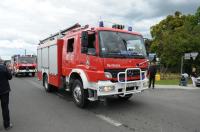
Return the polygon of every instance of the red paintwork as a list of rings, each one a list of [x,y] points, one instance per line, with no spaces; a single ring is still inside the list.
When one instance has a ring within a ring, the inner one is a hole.
[[[37,74],[38,80],[42,80],[42,71],[38,71]]]
[[[63,61],[62,72],[64,76],[69,76],[70,73],[72,69],[77,68],[83,69],[87,75],[88,81],[92,82],[96,82],[100,80],[108,80],[104,75],[104,69],[121,69],[132,68],[136,67],[136,64],[140,63],[145,61],[147,59],[127,59],[105,58],[101,58],[97,56],[88,56],[86,54],[82,54],[80,53],[81,49],[80,44],[80,32],[76,33],[78,34],[70,34],[70,37],[67,36],[63,39],[67,40],[68,38],[75,37],[75,46],[73,47],[76,47],[74,52],[69,54],[66,54],[66,42],[64,45],[65,48],[63,48]],[[135,32],[131,32],[123,30],[110,28],[96,28],[96,31],[104,30],[109,31],[114,31],[123,32],[136,35],[142,35],[140,34]],[[96,34],[96,36],[97,42],[96,40],[97,53],[99,56],[99,48],[98,34]],[[121,66],[119,67],[107,67],[106,63],[107,64],[118,64]],[[87,56],[90,64],[90,68],[85,65]],[[148,64],[149,63],[146,63],[139,67],[142,68],[147,68]]]
[[[64,41],[65,40],[59,39],[57,41],[57,46],[58,46],[57,50],[58,56],[57,54],[58,58],[57,60],[58,68],[58,75],[57,80],[58,78],[58,84],[55,86],[60,87],[61,83],[62,69],[62,53]]]
[[[56,86],[58,89],[59,85],[59,80],[60,80],[58,75],[49,74],[49,84]]]
[[[97,82],[100,80],[109,80],[105,77],[104,73],[104,69],[118,69],[135,68],[137,63],[138,64],[143,62],[147,60],[145,59],[139,59],[117,58],[119,59],[113,58],[100,58],[99,55],[99,50],[98,31],[102,30],[107,31],[115,31],[127,33],[141,36],[141,34],[136,32],[131,32],[124,30],[110,28],[98,27],[100,28],[84,29],[85,30],[92,30],[96,32],[96,40],[97,56],[91,56],[84,54],[81,53],[81,41],[80,37],[81,33],[84,30],[74,31],[76,30],[69,31],[65,37],[61,40],[57,40],[58,50],[58,75],[49,75],[49,83],[53,85],[58,87],[60,86],[60,82],[61,76],[69,76],[72,70],[72,69],[79,68],[77,69],[82,69],[85,73],[89,82]],[[66,48],[67,50],[67,40],[71,38],[74,38],[74,51],[71,53],[67,53]],[[140,68],[146,68],[148,67],[148,63],[144,63]],[[38,47],[39,48],[40,48],[48,46],[48,44],[43,44]],[[90,64],[89,66],[85,65],[87,60],[91,63]],[[41,74],[37,77],[41,79]],[[41,71],[37,72],[40,73]],[[118,66],[115,65],[117,64]]]

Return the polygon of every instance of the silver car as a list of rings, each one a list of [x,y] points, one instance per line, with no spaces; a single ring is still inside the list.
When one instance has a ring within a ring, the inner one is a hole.
[[[199,87],[200,85],[200,76],[199,76],[196,81],[196,86]]]

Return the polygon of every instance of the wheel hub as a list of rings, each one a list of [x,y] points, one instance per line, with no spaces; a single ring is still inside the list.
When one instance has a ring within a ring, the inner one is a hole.
[[[81,99],[81,94],[82,96],[81,91],[81,90],[80,86],[76,86],[74,89],[73,94],[75,99],[77,103],[80,103]]]

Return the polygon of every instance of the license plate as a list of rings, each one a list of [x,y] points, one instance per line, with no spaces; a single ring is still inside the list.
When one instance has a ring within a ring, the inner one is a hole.
[[[133,83],[129,83],[125,86],[130,87],[137,86],[137,83],[135,82]]]

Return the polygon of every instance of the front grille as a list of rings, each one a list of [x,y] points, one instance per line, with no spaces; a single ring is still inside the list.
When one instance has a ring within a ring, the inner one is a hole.
[[[36,68],[33,66],[21,66],[20,65],[19,70],[34,70]]]
[[[141,79],[140,78],[140,71],[138,70],[128,70],[127,73],[127,81],[132,81]],[[113,78],[110,80],[113,82],[118,82],[117,77],[118,73],[121,72],[125,72],[126,69],[106,69],[103,71],[107,72],[111,73],[111,74]],[[125,74],[120,74],[119,79],[122,83],[123,82],[125,81]]]
[[[106,69],[105,72],[107,72],[111,73],[113,78],[117,78],[118,73],[121,72],[125,72],[126,69]],[[127,76],[130,77],[139,76],[140,75],[140,71],[138,70],[128,70],[127,72]],[[120,78],[124,78],[125,76],[126,75],[122,74],[121,73]]]

